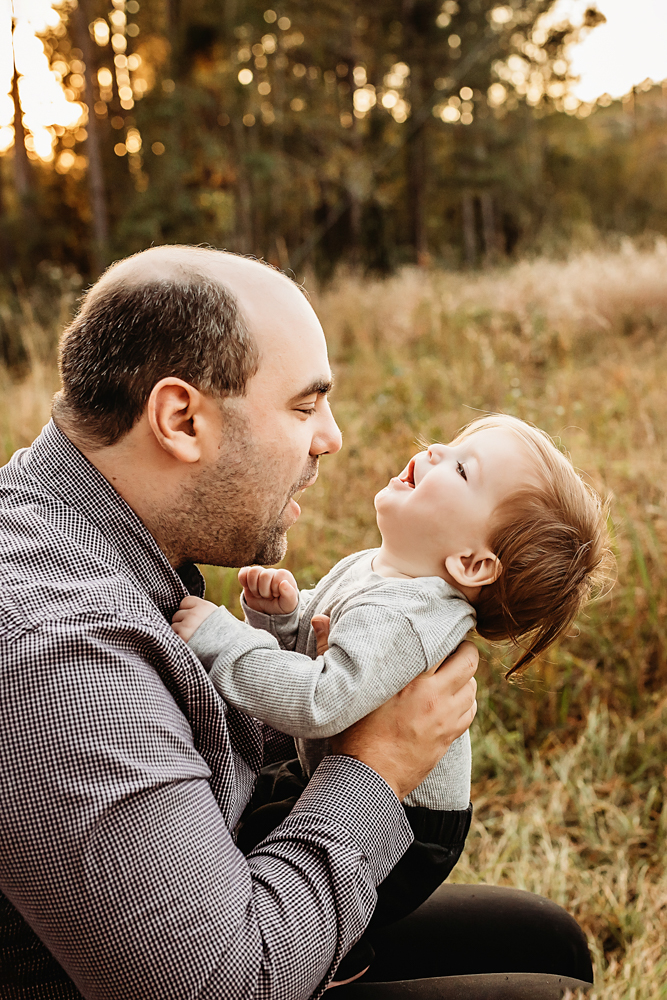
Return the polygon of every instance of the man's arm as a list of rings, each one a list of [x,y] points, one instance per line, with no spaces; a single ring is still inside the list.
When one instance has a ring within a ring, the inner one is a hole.
[[[100,622],[47,636],[30,633],[12,645],[11,659],[21,678],[3,696],[0,834],[0,887],[86,996],[163,997],[306,998],[365,928],[375,904],[375,889],[412,839],[393,789],[365,763],[343,756],[329,760],[306,797],[268,844],[247,863],[238,851],[209,785],[209,769],[194,747],[189,726],[151,664],[134,651],[144,646],[141,627],[126,627],[124,635]],[[230,786],[235,780],[232,736],[226,748]],[[233,801],[239,790],[229,786],[228,797]]]
[[[407,847],[411,837],[398,799],[412,790],[474,715],[474,666],[469,653],[439,678],[426,677],[338,740],[337,755],[324,761],[293,812],[246,862],[237,850],[210,787],[208,768],[193,746],[191,729],[150,663],[133,651],[149,645],[140,625],[99,622],[20,636],[3,655],[2,732],[0,771],[0,886],[86,996],[160,997],[247,997],[303,1000],[327,982],[339,960],[364,929],[375,903],[375,888]],[[229,782],[236,780],[229,742]]]

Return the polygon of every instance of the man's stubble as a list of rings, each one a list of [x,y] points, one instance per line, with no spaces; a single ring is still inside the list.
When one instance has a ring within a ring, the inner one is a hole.
[[[172,541],[171,563],[177,566],[192,562],[219,566],[238,567],[251,564],[271,565],[281,561],[287,549],[285,514],[290,498],[313,479],[317,472],[318,458],[310,456],[297,481],[285,485],[279,457],[274,452],[271,459],[262,454],[252,436],[246,421],[236,413],[232,416],[226,412],[225,431],[218,462],[203,469],[182,495],[178,510],[170,518],[166,532]]]

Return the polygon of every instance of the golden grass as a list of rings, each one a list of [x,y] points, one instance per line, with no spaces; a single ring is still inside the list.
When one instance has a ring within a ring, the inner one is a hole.
[[[405,464],[419,435],[444,441],[479,411],[502,410],[533,421],[559,439],[596,487],[612,496],[618,582],[609,596],[582,615],[576,634],[551,652],[519,687],[502,679],[506,650],[484,646],[488,660],[480,669],[480,709],[473,728],[475,817],[466,855],[453,874],[456,881],[487,881],[530,889],[553,898],[574,912],[588,932],[597,966],[596,1000],[636,1000],[667,996],[667,872],[664,861],[667,832],[667,703],[662,695],[667,673],[665,622],[667,611],[667,480],[665,390],[667,368],[667,250],[659,244],[653,251],[584,255],[562,263],[539,260],[475,275],[408,270],[383,282],[342,274],[334,285],[311,296],[326,331],[337,382],[332,404],[344,433],[344,451],[334,459],[323,459],[320,479],[304,498],[302,517],[291,533],[287,563],[304,587],[310,585],[342,555],[377,542],[371,497]],[[0,304],[0,315],[15,336],[42,345],[32,350],[32,368],[20,383],[0,374],[0,446],[5,455],[31,441],[48,414],[50,396],[57,382],[49,349],[55,327],[37,334],[34,315]],[[236,606],[235,571],[208,568],[209,597]]]

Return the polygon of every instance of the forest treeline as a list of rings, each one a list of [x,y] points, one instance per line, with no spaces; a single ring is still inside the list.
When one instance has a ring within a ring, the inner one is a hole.
[[[279,0],[260,0],[58,0],[57,15],[38,35],[52,73],[69,100],[82,106],[78,120],[66,125],[45,121],[52,150],[45,155],[31,133],[24,103],[32,67],[17,45],[12,87],[15,141],[0,159],[0,251],[4,271],[29,280],[42,260],[73,266],[84,275],[96,274],[110,259],[162,242],[206,243],[256,255],[297,272],[307,264],[326,278],[340,262],[385,273],[404,263],[478,264],[529,251],[553,251],[592,244],[602,233],[667,233],[667,96],[650,82],[621,101],[581,104],[571,93],[567,45],[605,19],[591,6],[581,28],[545,21],[554,0],[377,0],[371,5],[345,0]]]

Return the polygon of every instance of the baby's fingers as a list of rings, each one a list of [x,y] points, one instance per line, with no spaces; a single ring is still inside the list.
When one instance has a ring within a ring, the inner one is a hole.
[[[260,596],[258,586],[259,577],[263,570],[262,566],[243,567],[239,572],[239,581],[244,588],[253,596]]]
[[[272,595],[278,598],[281,594],[290,593],[298,594],[298,587],[295,579],[292,573],[284,568],[277,570],[273,570],[272,589]],[[284,583],[288,585],[290,590],[286,592],[283,588]]]
[[[258,576],[257,585],[258,595],[266,600],[278,596],[279,590],[275,589],[273,584],[276,571],[272,569],[267,569],[261,568]]]
[[[198,601],[199,603],[200,598],[191,595],[187,595],[181,602],[179,606],[179,610],[186,610],[196,608]]]

